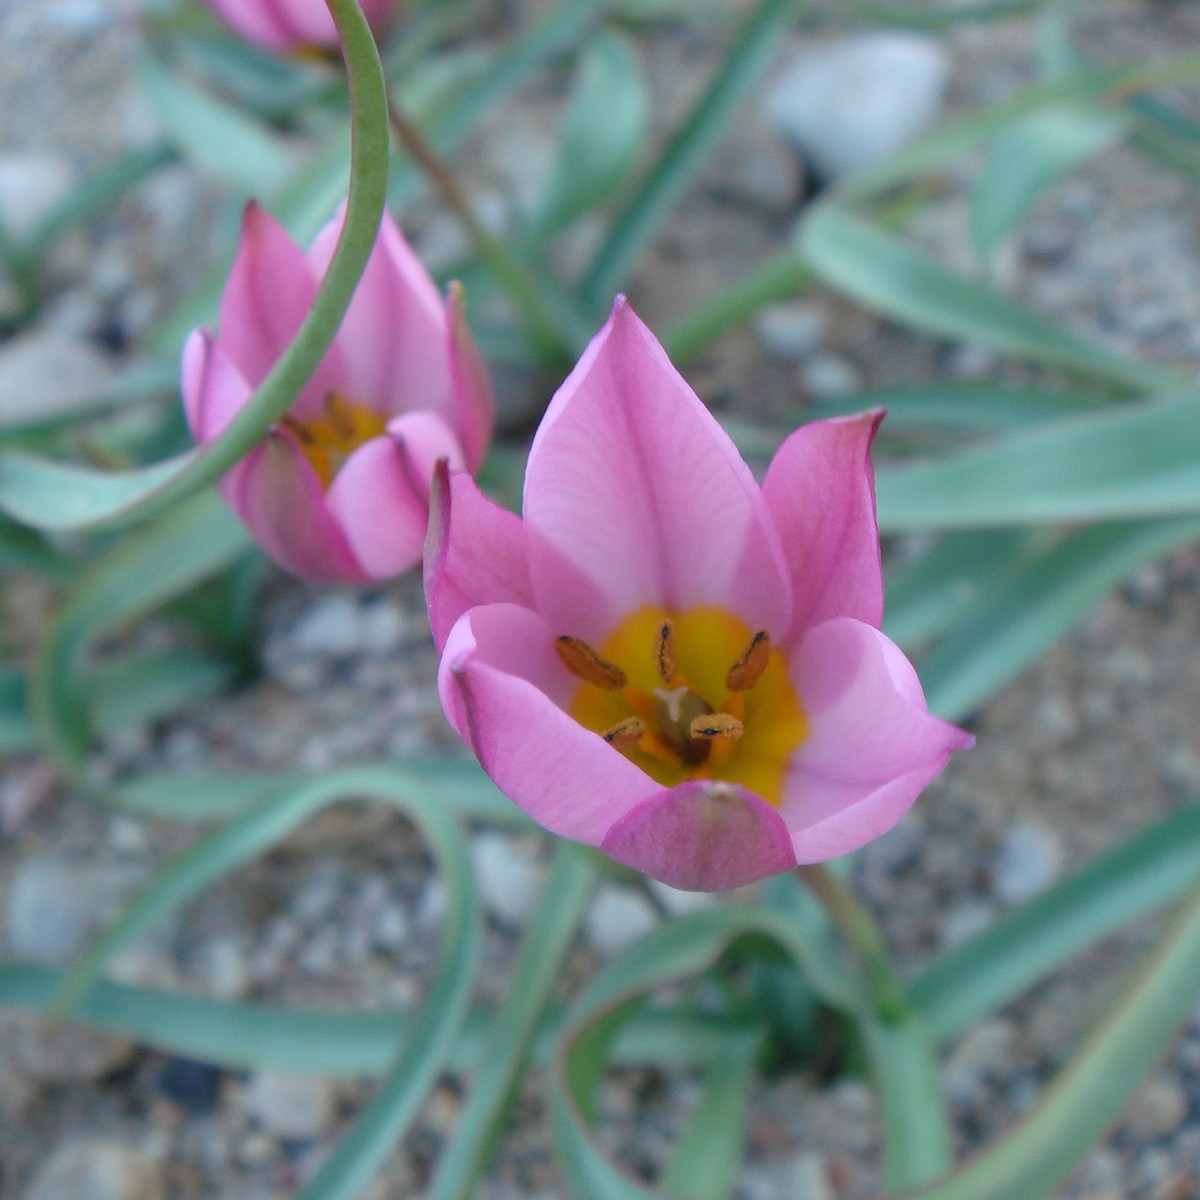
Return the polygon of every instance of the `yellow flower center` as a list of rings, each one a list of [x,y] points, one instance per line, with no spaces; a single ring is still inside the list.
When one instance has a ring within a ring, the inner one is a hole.
[[[299,448],[313,468],[324,489],[328,489],[335,475],[353,451],[366,442],[386,432],[387,419],[363,405],[352,402],[337,392],[330,392],[325,400],[324,412],[319,416],[303,421],[286,414],[280,422],[293,436]]]
[[[794,751],[808,736],[807,720],[789,678],[786,660],[764,631],[753,632],[739,617],[719,607],[705,606],[678,613],[648,606],[627,616],[598,649],[568,635],[556,639],[557,653],[568,669],[582,681],[569,706],[569,714],[584,727],[599,734],[665,787],[698,778],[738,783],[777,807],[781,801],[785,771]]]

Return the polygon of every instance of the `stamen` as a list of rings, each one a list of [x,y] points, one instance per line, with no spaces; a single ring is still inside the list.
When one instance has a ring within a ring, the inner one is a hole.
[[[619,751],[623,753],[634,748],[646,732],[646,727],[643,721],[637,717],[629,717],[616,724],[602,734],[603,739]]]
[[[736,692],[748,690],[757,684],[769,664],[771,647],[769,634],[765,629],[754,634],[742,655],[727,672],[726,685],[729,691]]]
[[[692,738],[708,740],[715,739],[737,740],[743,735],[744,727],[741,721],[726,713],[714,713],[696,718],[690,724],[689,733]]]
[[[338,432],[348,439],[354,439],[358,433],[353,407],[347,399],[338,392],[329,392],[325,399],[325,406],[326,414],[330,422]]]
[[[278,422],[283,426],[304,445],[313,445],[316,439],[312,432],[303,424],[286,413]]]
[[[555,649],[564,666],[575,676],[604,690],[619,690],[625,687],[627,680],[625,673],[617,666],[606,661],[587,643],[580,639],[565,635],[555,638]]]
[[[677,675],[677,666],[674,625],[671,619],[665,618],[659,628],[655,648],[655,663],[659,674],[664,683],[671,684]]]

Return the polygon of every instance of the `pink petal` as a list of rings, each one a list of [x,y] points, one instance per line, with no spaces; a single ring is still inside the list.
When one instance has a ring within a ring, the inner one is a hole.
[[[195,330],[189,337],[184,347],[182,367],[182,396],[189,428],[196,443],[206,443],[216,438],[243,407],[252,394],[252,389],[218,343],[207,330]]]
[[[464,612],[476,606],[503,603],[532,607],[532,593],[529,578],[528,552],[521,518],[488,500],[466,472],[451,473],[444,464],[435,472],[425,556],[425,593],[434,640],[442,650],[455,623]]]
[[[705,603],[733,608],[753,628],[766,628],[779,638],[788,625],[791,601],[786,565],[757,484],[725,433],[670,363],[660,345],[621,298],[611,316],[553,400],[535,438],[527,466],[524,511],[530,539],[532,575],[539,608],[558,631],[598,641],[629,611],[648,604],[681,610]]]
[[[448,332],[448,355],[453,385],[456,422],[463,443],[468,470],[476,472],[485,457],[492,435],[495,418],[495,401],[488,371],[475,343],[466,320],[461,286],[452,283],[446,303],[446,321]]]
[[[446,424],[434,414],[415,413],[390,423],[387,435],[372,439],[355,450],[337,472],[324,499],[329,511],[342,528],[350,548],[368,578],[389,579],[419,564],[427,530],[429,483],[436,461],[441,457],[461,466],[462,452]]]
[[[397,6],[398,0],[360,0],[360,7],[372,28],[377,34],[385,31]]]
[[[592,845],[599,844],[613,824],[661,787],[597,735],[584,729],[561,709],[576,685],[556,657],[551,628],[536,613],[509,603],[473,608],[456,623],[445,644],[438,686],[447,716],[499,788],[535,820],[554,833]]]
[[[286,570],[312,581],[361,583],[370,581],[355,559],[339,525],[328,511],[320,484],[306,459],[280,434],[274,432],[221,480],[218,488],[263,550]]]
[[[797,864],[788,831],[779,813],[755,794],[733,784],[693,781],[660,792],[633,809],[612,826],[600,846],[613,859],[681,890],[718,891],[740,887],[793,868]]]
[[[789,437],[773,459],[763,485],[763,496],[772,515],[790,569],[794,600],[792,637],[799,637],[811,626],[831,617],[850,616],[879,628],[883,609],[883,588],[872,469],[869,458],[870,445],[884,413],[878,409],[853,417],[817,421],[802,427]]]
[[[781,814],[792,835],[798,862],[813,862],[849,852],[890,829],[957,750],[970,747],[973,737],[929,713],[915,672],[903,653],[879,631],[853,618],[834,618],[810,629],[790,657],[791,678],[809,722],[809,736],[796,753],[789,768]]]
[[[393,416],[420,409],[436,411],[456,423],[454,387],[447,347],[449,334],[442,300],[432,279],[408,245],[391,215],[385,213],[369,260],[336,339],[341,369],[338,383],[346,393],[383,415]],[[344,221],[344,205],[335,218],[318,234],[308,255],[309,268],[317,278],[324,277]]]
[[[283,52],[290,48],[297,40],[287,26],[282,25],[268,0],[208,0],[209,5],[226,23],[232,30],[247,40],[273,52]]]

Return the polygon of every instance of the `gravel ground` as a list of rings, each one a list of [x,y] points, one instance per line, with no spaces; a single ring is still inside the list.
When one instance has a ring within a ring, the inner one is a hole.
[[[1138,575],[973,721],[979,748],[959,758],[898,828],[857,856],[853,871],[905,971],[980,928],[1081,862],[1200,793],[1199,553],[1191,549]],[[344,1129],[367,1090],[359,1082],[220,1071],[99,1036],[0,1013],[0,1190],[13,1199],[289,1196]],[[442,895],[417,837],[400,818],[365,806],[331,812],[223,883],[119,961],[120,979],[235,999],[380,1008],[419,1000],[436,956]],[[317,589],[272,576],[259,620],[260,674],[251,684],[154,728],[107,741],[102,763],[115,777],[156,769],[311,767],[454,748],[431,688],[437,668],[415,579],[368,591]],[[1090,164],[1045,200],[1000,257],[1006,285],[1076,329],[1184,368],[1200,357],[1200,213],[1195,196],[1174,177],[1121,150]],[[138,34],[114,1],[0,2],[0,213],[21,215],[121,148],[153,139],[155,126],[129,79]],[[44,762],[16,759],[0,775],[0,940],[7,955],[65,963],[185,836],[174,826],[96,811],[70,795]],[[55,255],[53,301],[31,337],[60,339],[27,386],[53,390],[71,354],[85,372],[116,367],[120,352],[195,282],[214,247],[212,187],[180,166]],[[777,426],[794,424],[804,400],[870,385],[944,377],[1018,379],[988,353],[916,337],[821,291],[773,308],[704,354],[687,373],[718,413]],[[999,1135],[1030,1107],[1159,929],[1147,920],[1096,947],[949,1048],[943,1073],[963,1151]],[[659,326],[779,245],[793,224],[801,172],[759,112],[751,110],[706,170],[630,291],[638,311]],[[828,1086],[790,1074],[764,1083],[753,1100],[743,1200],[826,1200],[879,1194],[877,1113],[870,1090],[852,1078]],[[1200,1193],[1200,1015],[1112,1133],[1059,1192],[1059,1200],[1185,1200]],[[547,849],[539,838],[481,831],[472,848],[489,916],[485,994],[501,995],[517,938],[535,903]],[[688,1075],[631,1071],[616,1075],[602,1097],[606,1144],[635,1170],[655,1166],[699,1091]],[[522,185],[509,164],[544,159],[556,90],[539,86],[503,110],[462,159],[468,181],[499,212]],[[951,45],[950,105],[991,101],[1033,77],[1030,26],[1016,21],[956,35]],[[1088,47],[1096,54],[1148,59],[1200,38],[1200,4],[1123,4],[1088,17]],[[480,1195],[491,1199],[563,1195],[548,1146],[542,1094],[532,1081]],[[660,918],[642,893],[606,883],[590,910],[568,974],[579,979]],[[381,1199],[417,1194],[461,1103],[455,1079],[442,1085],[373,1193]],[[660,119],[683,106],[713,48],[704,24],[651,36]],[[5,642],[28,654],[51,600],[45,584],[14,577],[3,585]],[[920,219],[916,235],[953,263],[966,254],[962,189],[951,182]],[[454,256],[453,232],[418,207],[415,240],[431,258]],[[12,342],[0,344],[0,380],[11,359]],[[529,401],[512,383],[514,412]]]

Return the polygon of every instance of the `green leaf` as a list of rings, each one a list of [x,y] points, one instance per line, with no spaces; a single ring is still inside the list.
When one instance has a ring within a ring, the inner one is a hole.
[[[939,1041],[948,1042],[1015,998],[1041,978],[1095,942],[1163,906],[1175,902],[1200,881],[1200,806],[1193,805],[1169,816],[1094,859],[1035,898],[1002,916],[992,926],[937,958],[911,981],[909,995]]]
[[[1057,1077],[1033,1111],[1007,1135],[983,1151],[948,1179],[908,1195],[912,1200],[1045,1200],[1071,1172],[1084,1153],[1111,1127],[1144,1078],[1164,1054],[1194,1009],[1200,984],[1200,892],[1192,892],[1155,951],[1135,975],[1132,985]]]
[[[746,21],[719,68],[681,126],[673,134],[654,163],[613,222],[580,286],[584,301],[594,309],[605,309],[624,283],[645,248],[671,212],[682,191],[690,183],[714,143],[768,63],[773,52],[793,23],[795,0],[761,0]]]
[[[382,72],[371,32],[353,0],[330,0],[335,18],[346,31],[342,39],[352,94],[352,153],[350,191],[344,226],[334,256],[299,332],[259,388],[215,441],[165,462],[135,471],[104,473],[13,453],[0,453],[0,509],[34,528],[59,529],[110,526],[149,516],[220,478],[259,442],[271,424],[286,411],[330,347],[376,239],[384,204],[389,153],[387,107]]]
[[[1059,179],[1089,159],[1111,148],[1129,131],[1131,122],[1124,113],[1093,104],[1064,103],[1050,106],[1013,125],[998,138],[987,165],[971,192],[969,219],[972,238],[982,261],[988,262],[1005,238],[1015,229],[1043,195]]]
[[[648,128],[649,98],[634,49],[626,38],[612,32],[601,32],[594,38],[581,59],[563,122],[557,155],[530,224],[526,239],[533,243],[550,238],[580,216],[603,203],[622,185],[634,164]]]
[[[1054,325],[1046,316],[1030,310],[977,280],[970,279],[914,251],[895,238],[828,202],[817,205],[800,226],[800,248],[822,279],[867,306],[894,319],[939,336],[966,340],[1126,391],[1139,391],[1178,383],[1174,374],[1154,365],[1133,360]]]
[[[37,730],[29,714],[26,699],[26,680],[23,672],[9,668],[0,668],[0,759],[14,755],[34,752],[38,745]]]
[[[188,156],[205,169],[239,189],[246,196],[270,193],[292,174],[295,164],[293,151],[265,126],[246,116],[243,111],[221,101],[187,82],[179,73],[162,68],[147,54],[136,64],[135,75],[141,92],[149,101],[161,123]]]
[[[568,842],[558,843],[554,865],[543,890],[533,920],[524,934],[521,952],[507,988],[507,998],[485,1033],[476,1066],[470,1077],[467,1096],[427,1194],[430,1200],[467,1200],[471,1197],[498,1135],[544,1011],[552,997],[598,875],[592,854]]]
[[[204,493],[185,503],[155,523],[108,548],[72,587],[41,645],[31,679],[30,705],[48,751],[72,774],[81,770],[91,743],[92,719],[83,680],[87,648],[104,632],[120,622],[139,617],[219,571],[248,549],[249,537],[215,493]]]
[[[191,704],[196,704],[225,688],[235,677],[238,668],[230,660],[182,649],[142,653],[101,662],[82,678],[88,709],[93,715],[96,731],[106,734],[158,719]]]
[[[994,588],[972,608],[963,613],[953,633],[920,661],[920,672],[930,709],[951,720],[962,719],[1033,663],[1089,611],[1111,589],[1143,565],[1200,536],[1200,516],[1175,520],[1097,525],[1071,535],[1032,560],[1009,579]]]
[[[882,468],[876,474],[882,530],[947,529],[1083,520],[1107,520],[1190,513],[1200,509],[1200,392],[1192,391],[1048,422],[998,438],[984,446],[933,462]]]

